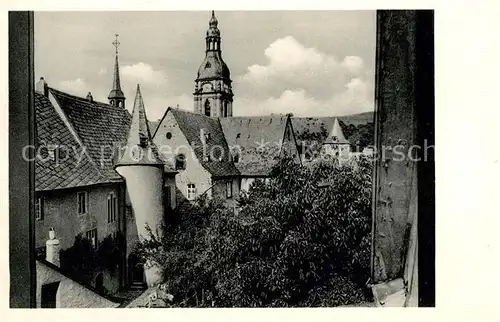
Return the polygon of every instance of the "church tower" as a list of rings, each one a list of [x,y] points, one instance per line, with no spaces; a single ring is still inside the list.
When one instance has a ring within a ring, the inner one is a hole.
[[[206,50],[205,58],[198,70],[197,77],[195,81],[194,100],[194,112],[213,117],[231,117],[233,113],[233,96],[229,69],[222,58],[221,51],[221,41],[220,32],[218,28],[218,23],[213,10],[209,24],[209,28],[206,34]]]
[[[120,44],[118,40],[118,34],[115,34],[116,40],[112,43],[115,47],[115,58],[114,73],[113,86],[108,96],[109,103],[110,105],[125,108],[125,97],[123,92],[121,89],[119,70],[118,55],[118,47]]]

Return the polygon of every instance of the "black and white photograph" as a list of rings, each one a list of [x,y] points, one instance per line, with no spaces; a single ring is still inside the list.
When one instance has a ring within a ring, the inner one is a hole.
[[[10,308],[184,308],[435,307],[434,226],[434,10],[309,10],[229,11],[218,9],[190,11],[9,11],[9,232]]]

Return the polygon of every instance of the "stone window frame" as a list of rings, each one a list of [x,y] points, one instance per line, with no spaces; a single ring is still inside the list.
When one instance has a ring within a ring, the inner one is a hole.
[[[96,249],[98,244],[97,229],[98,228],[94,228],[87,231],[86,230],[85,236],[91,243],[93,248]]]
[[[79,191],[81,192],[77,192],[77,211],[78,215],[85,215],[89,213],[89,203],[88,192],[86,191]],[[84,196],[83,199],[83,204],[81,201],[80,196]]]
[[[231,199],[233,196],[233,185],[232,180],[227,180],[226,183],[226,197],[227,199]]]
[[[45,215],[44,211],[45,206],[45,202],[44,197],[37,197],[35,201],[35,219],[39,221],[45,220],[44,219]]]
[[[187,189],[186,191],[187,195],[187,199],[193,201],[191,200],[195,200],[197,195],[196,185],[193,183],[188,183],[187,185]]]
[[[110,192],[107,198],[107,221],[108,223],[112,223],[116,222],[117,218],[117,204],[118,206],[116,194],[114,192]]]

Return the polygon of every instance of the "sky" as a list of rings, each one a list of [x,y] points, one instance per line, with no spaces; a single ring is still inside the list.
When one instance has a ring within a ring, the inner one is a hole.
[[[222,37],[222,57],[230,69],[234,92],[233,116],[247,116],[292,113],[297,116],[338,116],[374,110],[375,11],[215,11]],[[115,49],[112,44],[119,33],[119,52],[121,84],[126,98],[127,109],[132,110],[136,87],[140,83],[148,118],[154,120],[160,119],[169,105],[193,111],[193,93],[196,74],[205,54],[205,36],[211,12],[199,11],[129,12],[35,12],[35,79],[43,77],[51,87],[82,97],[91,92],[95,100],[106,102],[112,86]]]

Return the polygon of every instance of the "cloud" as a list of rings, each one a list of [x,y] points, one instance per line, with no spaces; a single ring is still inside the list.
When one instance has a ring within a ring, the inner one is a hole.
[[[194,101],[191,95],[185,94],[180,95],[176,96],[166,96],[158,95],[154,93],[149,94],[144,91],[142,92],[148,120],[154,121],[160,119],[164,114],[168,107],[177,107],[184,110],[193,111]],[[133,103],[126,107],[132,112]]]
[[[120,72],[123,80],[136,83],[153,85],[157,87],[164,86],[167,80],[167,76],[164,72],[159,70],[155,70],[152,66],[146,63],[141,62],[131,65],[126,65],[121,68]]]
[[[88,85],[85,80],[81,79],[82,78],[78,78],[74,80],[69,80],[61,81],[59,84],[59,88],[63,91],[65,91],[71,94],[80,96],[85,95],[88,93],[89,89]]]
[[[237,77],[235,83],[235,96],[234,113],[240,115],[253,115],[275,113],[285,114],[291,112],[297,115],[336,115],[356,113],[373,109],[373,89],[372,72],[366,69],[363,59],[358,56],[347,56],[340,60],[332,55],[324,53],[315,48],[307,48],[290,35],[276,40],[263,52],[268,62],[263,65],[256,64],[249,66],[244,74]]]
[[[325,100],[318,99],[309,95],[304,89],[290,90],[286,90],[277,97],[272,97],[262,100],[247,98],[235,98],[234,105],[234,116],[245,116],[275,114],[283,114],[292,113],[296,116],[338,116],[364,112],[373,111],[373,100],[371,99],[373,92],[373,84],[362,81],[360,78],[355,78],[345,85],[345,90]]]

